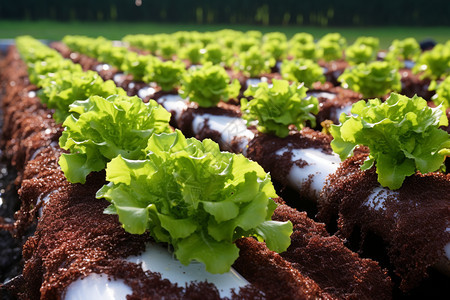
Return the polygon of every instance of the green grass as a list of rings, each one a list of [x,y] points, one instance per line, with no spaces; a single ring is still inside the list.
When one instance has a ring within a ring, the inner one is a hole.
[[[65,23],[61,22],[43,21],[32,22],[30,21],[0,21],[0,39],[10,39],[20,35],[27,34],[40,39],[60,40],[64,36],[70,34],[88,35],[92,37],[103,36],[109,39],[119,39],[128,34],[138,34],[171,33],[182,30],[187,31],[214,31],[227,28],[244,31],[251,30],[261,30],[263,33],[277,31],[283,32],[289,37],[298,32],[306,32],[311,33],[314,37],[319,38],[329,32],[340,32],[351,44],[358,36],[372,36],[380,38],[381,48],[387,48],[394,39],[400,39],[408,37],[413,37],[420,41],[426,38],[432,38],[438,42],[445,42],[450,39],[450,27],[370,27],[326,28],[310,27],[288,26],[262,26],[240,25],[207,25],[185,24],[149,23],[141,23],[83,22],[69,22]]]

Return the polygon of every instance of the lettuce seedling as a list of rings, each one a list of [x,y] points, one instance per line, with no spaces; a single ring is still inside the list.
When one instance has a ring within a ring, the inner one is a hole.
[[[83,72],[80,64],[74,64],[71,60],[65,59],[61,57],[56,57],[52,56],[47,59],[28,64],[28,71],[30,82],[40,87],[42,86],[42,81],[46,78],[59,71],[66,70],[71,72],[78,73]]]
[[[313,35],[303,32],[299,32],[301,33],[297,33],[290,39],[289,44],[293,45],[296,44],[307,44],[314,43],[314,39]]]
[[[209,43],[202,51],[203,55],[202,60],[205,64],[205,62],[210,62],[215,65],[228,66],[232,57],[232,53],[229,49],[222,46],[217,43]]]
[[[37,62],[52,58],[57,59],[62,59],[62,56],[55,50],[50,48],[43,44],[39,41],[30,36],[20,36],[15,39],[16,46],[23,60],[27,62],[28,64]]]
[[[355,65],[362,63],[368,63],[375,60],[379,49],[379,39],[372,37],[359,37],[355,42],[355,43],[348,47],[345,51],[346,59],[350,64]]]
[[[171,114],[153,100],[143,104],[141,98],[116,95],[105,98],[98,96],[92,96],[86,100],[74,102],[70,107],[71,115],[63,122],[64,131],[59,141],[60,147],[71,152],[67,154],[62,154],[59,160],[59,164],[67,179],[73,183],[79,182],[84,183],[88,174],[93,171],[99,171],[105,168],[107,162],[119,155],[129,159],[142,159],[145,155],[143,151],[151,135],[155,133],[170,132],[169,119]]]
[[[158,48],[156,52],[159,55],[165,60],[171,60],[176,53],[179,46],[176,41],[169,38],[167,39],[161,40],[158,44]]]
[[[118,88],[112,80],[104,81],[97,72],[92,71],[82,72],[75,72],[64,70],[55,73],[41,81],[42,89],[37,93],[42,102],[46,104],[48,108],[55,109],[53,117],[57,123],[61,123],[70,115],[69,111],[69,107],[75,100],[84,100],[94,95],[105,97],[116,94],[125,95],[127,94],[122,88]]]
[[[271,40],[264,42],[262,46],[262,51],[268,54],[272,57],[277,61],[279,61],[285,57],[286,56],[287,48],[287,42],[281,42],[277,40]]]
[[[303,128],[307,121],[311,122],[312,126],[315,127],[315,116],[319,111],[319,105],[318,100],[314,97],[307,97],[307,88],[300,84],[294,83],[290,85],[288,81],[284,80],[273,80],[273,86],[271,87],[265,82],[259,83],[258,86],[250,87],[245,91],[244,95],[255,97],[250,102],[246,98],[241,99],[241,108],[244,119],[248,121],[258,121],[257,129],[261,132],[266,133],[272,133],[280,137],[286,137],[289,133],[289,126],[294,125],[299,129]]]
[[[405,67],[404,66],[405,61],[410,61],[415,62],[421,54],[420,44],[413,38],[405,38],[407,39],[399,40],[397,39],[393,41],[385,58],[390,64],[394,64],[399,68]]]
[[[178,55],[183,59],[187,59],[193,64],[198,64],[201,62],[202,58],[203,55],[201,51],[203,47],[202,43],[197,42],[195,43],[191,43],[187,45],[184,47],[179,48],[179,50]]]
[[[314,82],[324,82],[325,78],[322,68],[318,64],[311,60],[307,59],[297,59],[293,60],[284,60],[281,66],[281,74],[283,79],[299,83],[303,82],[306,88],[311,88]]]
[[[439,44],[435,46],[432,50],[426,51],[421,54],[416,64],[412,70],[416,73],[420,73],[420,78],[428,78],[434,81],[442,78],[449,75],[450,71],[450,41],[445,44]]]
[[[341,113],[340,120],[341,125],[332,125],[331,130],[334,139],[331,143],[332,150],[340,155],[341,159],[345,159],[353,154],[353,149],[358,145],[363,145],[368,147],[370,151],[368,158],[360,168],[365,171],[375,165],[379,183],[383,186],[394,190],[401,187],[405,177],[412,175],[418,170],[422,173],[432,172],[444,167],[444,160],[450,153],[450,135],[437,127],[448,124],[447,118],[442,111],[442,107],[431,108],[423,98],[416,96],[412,98],[393,93],[384,103],[378,99],[371,99],[367,103],[363,100],[354,104],[351,111],[352,117]]]
[[[298,58],[301,59],[309,59],[315,61],[317,60],[318,54],[317,48],[315,43],[313,41],[312,43],[308,43],[300,44],[301,43],[291,45],[291,47],[288,51],[290,55],[294,57],[294,59]]]
[[[383,96],[393,91],[401,91],[401,76],[397,69],[386,62],[376,61],[368,64],[360,64],[352,68],[346,69],[342,75],[338,79],[342,84],[342,86],[360,93],[366,98],[379,97]]]
[[[446,77],[445,79],[436,86],[436,93],[432,98],[432,100],[436,106],[442,105],[444,109],[446,109],[450,108],[450,77]]]
[[[329,33],[324,36],[320,39],[318,43],[318,47],[321,52],[320,57],[327,61],[337,60],[342,58],[343,52],[346,45],[346,39],[338,33]]]
[[[156,57],[151,55],[140,55],[134,52],[128,52],[124,57],[123,64],[122,62],[121,70],[128,74],[132,74],[135,81],[143,81],[147,74],[148,67],[156,63],[160,60]]]
[[[181,85],[179,92],[180,96],[186,99],[187,97],[191,101],[197,102],[200,107],[211,107],[216,106],[219,101],[227,101],[238,96],[240,89],[240,83],[235,79],[230,85],[230,78],[224,68],[218,65],[212,65],[209,61],[202,66],[196,68],[192,68],[182,76]]]
[[[111,161],[106,168],[107,179],[110,183],[102,187],[97,193],[97,197],[107,199],[111,204],[104,212],[117,214],[125,230],[133,234],[142,234],[147,232],[158,242],[164,242],[172,245],[177,260],[186,265],[193,261],[202,262],[210,273],[223,273],[229,271],[232,264],[239,257],[239,250],[233,242],[242,237],[252,236],[261,241],[265,241],[270,250],[280,252],[285,251],[289,245],[292,232],[292,222],[280,222],[270,220],[276,206],[272,198],[277,197],[269,176],[258,164],[247,159],[243,156],[220,151],[218,144],[208,139],[201,142],[193,138],[186,139],[178,129],[175,133],[152,135],[146,149],[148,155],[146,160],[130,160],[119,156]]]
[[[163,91],[170,91],[179,86],[181,78],[186,71],[184,63],[180,61],[164,61],[155,60],[153,64],[149,64],[147,67],[145,76],[143,78],[143,82],[156,82],[160,86]]]
[[[270,73],[272,67],[275,65],[276,61],[272,56],[262,53],[260,47],[253,46],[249,50],[245,52],[241,52],[237,61],[237,66],[238,70],[242,71],[246,76],[254,77],[258,77],[264,73]]]

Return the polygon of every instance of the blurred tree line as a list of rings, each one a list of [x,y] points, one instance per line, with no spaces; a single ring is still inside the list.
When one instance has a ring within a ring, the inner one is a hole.
[[[46,20],[69,21],[140,21],[186,23],[209,24],[244,24],[279,25],[344,26],[372,26],[393,25],[416,26],[450,26],[450,4],[448,0],[382,0],[372,1],[350,0],[341,1],[333,0],[316,0],[312,1],[290,0],[230,0],[226,1],[210,0],[18,0],[14,1],[2,0],[0,4],[0,18],[12,20]]]

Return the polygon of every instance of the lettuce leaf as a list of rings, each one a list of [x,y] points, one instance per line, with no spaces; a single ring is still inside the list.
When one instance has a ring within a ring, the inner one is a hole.
[[[302,58],[307,59],[316,60],[318,55],[317,50],[316,44],[315,44],[313,35],[308,33],[300,32],[302,33],[297,33],[290,39],[289,44],[289,54],[296,58]]]
[[[221,45],[217,43],[210,43],[202,50],[203,54],[202,59],[203,62],[210,62],[214,65],[228,66],[230,64],[230,60],[233,55],[233,53],[230,49],[226,48],[225,48]]]
[[[229,271],[231,264],[238,258],[239,251],[233,241],[244,236],[254,236],[261,240],[265,240],[270,249],[277,251],[285,251],[289,245],[292,228],[291,222],[280,222],[270,221],[276,205],[271,198],[277,197],[269,177],[257,163],[251,161],[240,155],[220,151],[218,144],[208,139],[201,142],[195,139],[186,139],[179,130],[173,133],[153,134],[148,142],[146,160],[130,160],[119,156],[108,163],[106,171],[109,183],[97,192],[97,198],[105,198],[112,203],[108,211],[115,211],[126,231],[135,234],[141,234],[147,231],[156,241],[167,242],[173,245],[176,257],[185,265],[194,260],[204,263],[208,272],[215,273],[223,273]]]
[[[286,137],[289,133],[289,126],[294,125],[299,129],[303,128],[306,121],[311,122],[312,126],[315,127],[315,116],[312,114],[317,114],[319,110],[318,100],[314,97],[307,97],[306,93],[307,89],[301,84],[294,83],[290,85],[288,81],[284,80],[273,80],[273,86],[271,87],[265,82],[259,84],[255,87],[251,87],[245,91],[244,96],[254,96],[253,100],[249,101],[245,98],[241,99],[241,109],[243,114],[243,118],[248,121],[258,120],[257,128],[260,132],[267,133],[273,133],[280,137]]]
[[[346,48],[345,52],[346,60],[351,64],[356,65],[362,63],[368,63],[375,60],[379,49],[379,39],[372,37],[360,37],[350,46]]]
[[[353,116],[342,114],[340,118],[341,125],[332,125],[331,130],[334,139],[331,143],[332,149],[344,159],[352,155],[353,149],[358,145],[365,145],[371,150],[367,160],[363,165],[361,169],[369,169],[376,163],[378,179],[381,185],[394,190],[400,188],[406,176],[414,174],[417,170],[423,173],[432,172],[444,167],[444,163],[446,156],[450,155],[450,135],[437,127],[448,124],[447,118],[442,111],[442,107],[430,108],[425,100],[417,96],[411,98],[393,93],[383,104],[380,99],[371,99],[367,103],[363,100],[354,104],[351,111]]]
[[[329,61],[341,59],[343,55],[343,51],[346,46],[346,40],[343,36],[338,33],[329,33],[324,36],[318,41],[318,48],[320,52],[318,56],[329,62]]]
[[[231,98],[234,98],[238,96],[240,88],[239,82],[235,79],[230,85],[230,78],[224,68],[217,65],[212,65],[209,61],[203,65],[197,68],[192,68],[182,76],[181,87],[179,91],[180,96],[184,98],[189,98],[190,101],[197,102],[200,107],[211,107],[216,106],[219,101],[227,101]]]
[[[438,80],[444,77],[449,75],[450,71],[450,40],[445,44],[438,44],[431,50],[423,52],[419,57],[412,71],[416,73],[420,73],[420,78],[428,78],[432,80]]]
[[[189,43],[186,47],[180,47],[179,50],[178,54],[181,58],[186,59],[188,59],[192,64],[196,64],[200,63],[203,55],[202,52],[203,44],[199,42]]]
[[[55,50],[50,48],[31,36],[26,35],[24,36],[20,36],[15,39],[15,41],[18,50],[22,58],[28,63],[33,63],[51,58],[62,59],[60,53]]]
[[[435,87],[436,91],[436,93],[432,98],[432,100],[436,106],[442,105],[444,109],[446,109],[450,108],[450,77],[447,77]],[[430,88],[431,90],[431,86],[430,84]]]
[[[149,66],[159,62],[160,61],[157,57],[150,55],[141,55],[135,52],[128,51],[125,55],[121,66],[121,70],[128,74],[132,74],[133,80],[138,81],[143,81],[147,74]]]
[[[55,73],[62,70],[66,70],[72,72],[83,72],[80,64],[74,64],[71,60],[65,59],[61,57],[50,57],[44,60],[38,61],[28,64],[28,71],[30,82],[38,86],[42,86],[42,82],[47,77],[51,75],[51,73]]]
[[[185,73],[185,66],[183,62],[179,61],[164,61],[155,60],[153,64],[149,64],[146,68],[146,73],[143,78],[144,82],[155,82],[161,87],[163,91],[170,91],[179,86],[182,75]]]
[[[46,104],[48,108],[55,109],[53,116],[56,122],[61,123],[70,115],[68,106],[77,100],[85,100],[94,94],[103,97],[107,97],[115,94],[126,95],[126,92],[122,89],[116,87],[115,83],[111,80],[105,81],[94,71],[80,72],[73,72],[68,70],[64,70],[55,73],[41,81],[43,87],[38,94],[42,102]]]
[[[310,88],[312,87],[313,83],[318,82],[318,81],[324,83],[325,79],[322,68],[318,64],[311,60],[307,59],[296,59],[294,60],[284,60],[281,66],[281,74],[283,79],[300,83],[304,83],[305,87]]]
[[[237,69],[243,72],[247,76],[253,77],[257,77],[265,73],[270,73],[272,67],[276,65],[276,60],[269,54],[262,53],[259,46],[253,46],[246,51],[239,52],[239,57],[237,61]]]
[[[385,58],[389,63],[395,65],[399,68],[401,68],[405,66],[404,62],[407,60],[416,62],[421,53],[421,49],[419,44],[415,38],[405,38],[407,39],[399,40],[397,39],[393,41]]]
[[[146,147],[149,138],[153,133],[170,132],[169,122],[170,114],[152,99],[149,103],[144,103],[137,97],[131,97],[114,95],[106,98],[98,96],[92,96],[86,100],[74,102],[70,107],[71,114],[63,124],[65,128],[59,142],[62,149],[69,150],[71,154],[62,154],[60,158],[59,163],[67,179],[71,182],[79,182],[84,183],[87,175],[93,171],[99,171],[105,168],[107,162],[119,155],[131,159],[138,159],[146,157],[142,150]]]
[[[401,78],[400,74],[396,68],[387,62],[376,61],[368,64],[362,63],[352,68],[346,69],[342,75],[338,79],[344,88],[348,88],[362,94],[366,98],[377,97],[381,97],[393,91],[401,91]]]

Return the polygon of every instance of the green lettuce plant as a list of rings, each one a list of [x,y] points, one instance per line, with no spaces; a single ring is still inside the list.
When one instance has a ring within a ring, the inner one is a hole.
[[[444,125],[448,125],[448,121],[441,107],[435,108],[429,107],[424,99],[417,96],[410,98],[398,94],[392,93],[385,103],[378,99],[372,99],[367,102],[362,100],[354,104],[351,111],[352,117],[341,113],[340,120],[341,125],[332,125],[330,131],[334,138],[331,144],[332,149],[344,159],[352,155],[354,148],[358,145],[366,145],[370,151],[368,158],[360,168],[365,171],[376,165],[376,170],[380,184],[393,190],[401,187],[405,177],[412,175],[418,170],[422,173],[432,172],[444,167],[444,160],[450,153],[450,135],[437,127]]]
[[[128,74],[132,74],[135,81],[143,81],[147,74],[148,67],[156,63],[160,60],[156,57],[151,55],[140,55],[134,52],[129,51],[124,57],[123,62],[121,66],[121,70]]]
[[[65,59],[61,57],[52,56],[44,60],[40,60],[33,63],[28,64],[28,71],[30,82],[40,87],[42,86],[42,81],[46,78],[59,71],[66,70],[72,72],[79,73],[83,71],[80,64],[74,64],[71,60]]]
[[[385,60],[392,64],[396,65],[400,68],[404,67],[404,62],[407,60],[415,62],[421,54],[420,44],[413,38],[405,38],[407,39],[399,40],[397,39],[393,41],[385,58]]]
[[[311,88],[314,83],[319,81],[324,83],[325,79],[322,68],[318,64],[311,60],[307,59],[296,59],[294,60],[284,60],[281,66],[281,74],[283,79],[300,83],[303,82],[306,88]]]
[[[177,52],[177,48],[178,50],[179,46],[175,40],[169,39],[164,39],[159,42],[157,52],[156,50],[157,55],[159,55],[165,60],[169,60],[173,59],[173,57]]]
[[[277,61],[279,61],[283,59],[286,55],[287,51],[287,42],[281,42],[277,40],[271,40],[264,42],[262,46],[262,51],[268,54],[272,57]]]
[[[239,82],[235,79],[230,85],[230,78],[224,68],[218,65],[213,65],[209,61],[202,66],[188,70],[182,77],[180,90],[178,94],[182,97],[198,103],[200,107],[211,107],[216,106],[219,101],[227,101],[231,98],[235,98],[239,94],[240,88]]]
[[[436,86],[436,93],[432,98],[432,100],[436,106],[442,105],[444,109],[446,109],[450,108],[450,77],[446,77],[445,79]]]
[[[379,39],[372,37],[359,37],[354,43],[345,50],[346,59],[350,64],[355,65],[362,63],[368,63],[375,60],[379,49]]]
[[[248,121],[258,121],[257,129],[261,132],[266,133],[272,133],[280,137],[286,137],[289,133],[289,126],[293,125],[300,129],[304,127],[306,121],[311,122],[312,126],[315,127],[315,116],[312,114],[317,114],[319,110],[318,100],[314,97],[307,97],[307,88],[300,84],[294,83],[290,85],[288,81],[284,80],[273,80],[273,86],[269,87],[268,83],[259,83],[258,86],[248,88],[243,95],[255,97],[250,101],[245,98],[241,99],[241,105],[242,117]]]
[[[187,45],[184,47],[179,48],[178,55],[183,59],[187,59],[193,64],[198,64],[201,62],[203,54],[202,53],[203,46],[202,43],[196,42],[195,43],[191,43]]]
[[[240,53],[237,62],[237,69],[243,72],[247,76],[253,77],[257,77],[265,73],[269,73],[276,62],[272,56],[267,56],[266,54],[262,53],[260,47],[252,46],[248,51]]]
[[[318,53],[316,45],[314,42],[310,42],[312,43],[306,43],[302,44],[300,43],[292,44],[288,52],[294,59],[309,59],[315,61],[316,61],[318,57]]]
[[[224,47],[217,43],[210,43],[202,50],[203,54],[202,61],[205,62],[210,62],[215,65],[220,65],[225,66],[229,65],[230,60],[232,56],[232,52],[228,49]]]
[[[182,263],[186,265],[193,261],[202,262],[210,273],[223,273],[229,271],[232,264],[238,257],[240,251],[233,242],[242,237],[251,236],[266,242],[269,249],[279,252],[286,250],[289,245],[293,225],[289,222],[279,222],[270,220],[276,205],[271,198],[277,197],[269,177],[257,163],[251,161],[240,155],[220,151],[218,144],[208,139],[201,142],[195,139],[186,139],[179,130],[170,134],[156,134],[151,137],[146,150],[148,154],[147,159],[138,161],[126,159],[119,156],[109,163],[106,169],[108,184],[98,191],[97,197],[107,199],[111,204],[105,212],[117,214],[125,230],[134,234],[142,234],[147,232],[158,242],[170,243],[173,247],[176,258]]]
[[[323,58],[325,61],[329,61],[341,59],[343,55],[343,51],[346,46],[346,39],[338,33],[329,33],[322,37],[318,42],[318,47],[320,51],[319,57]]]
[[[30,64],[48,59],[62,59],[62,56],[55,50],[50,48],[43,44],[38,40],[30,36],[24,35],[26,36],[20,36],[15,39],[15,41],[18,50],[23,60]]]
[[[360,64],[352,68],[346,69],[342,75],[338,79],[344,88],[348,88],[362,94],[365,98],[380,97],[385,95],[392,91],[401,91],[401,78],[400,74],[396,68],[387,62],[376,61],[368,64]]]
[[[84,100],[94,95],[98,95],[103,97],[107,97],[114,94],[126,95],[126,92],[122,88],[117,88],[115,84],[112,80],[104,81],[97,72],[92,71],[82,72],[73,72],[68,70],[64,70],[55,73],[41,81],[42,89],[37,93],[42,102],[46,104],[48,108],[55,110],[53,116],[53,117],[57,123],[61,123],[70,115],[69,111],[69,107],[75,100]]]
[[[67,179],[73,183],[79,182],[84,183],[88,174],[94,171],[104,170],[107,162],[119,155],[129,159],[140,159],[145,157],[143,150],[147,145],[148,140],[153,133],[170,132],[169,119],[171,114],[153,100],[143,104],[141,98],[116,95],[105,98],[98,96],[91,96],[87,100],[74,102],[70,107],[71,115],[63,122],[64,131],[59,141],[60,147],[71,152],[60,156],[59,163]]]
[[[416,73],[420,73],[420,78],[428,78],[434,81],[442,78],[450,74],[450,41],[445,44],[439,44],[435,46],[432,50],[426,51],[421,54],[412,70]]]
[[[179,61],[164,61],[155,60],[154,64],[149,64],[146,69],[146,73],[143,78],[143,81],[148,82],[156,82],[160,86],[163,91],[170,91],[179,86],[181,78],[185,72],[185,66],[183,62]]]
[[[235,50],[235,52],[239,54],[248,51],[252,48],[255,47],[259,48],[261,45],[261,40],[254,37],[244,36],[242,37],[237,39],[234,44]]]

